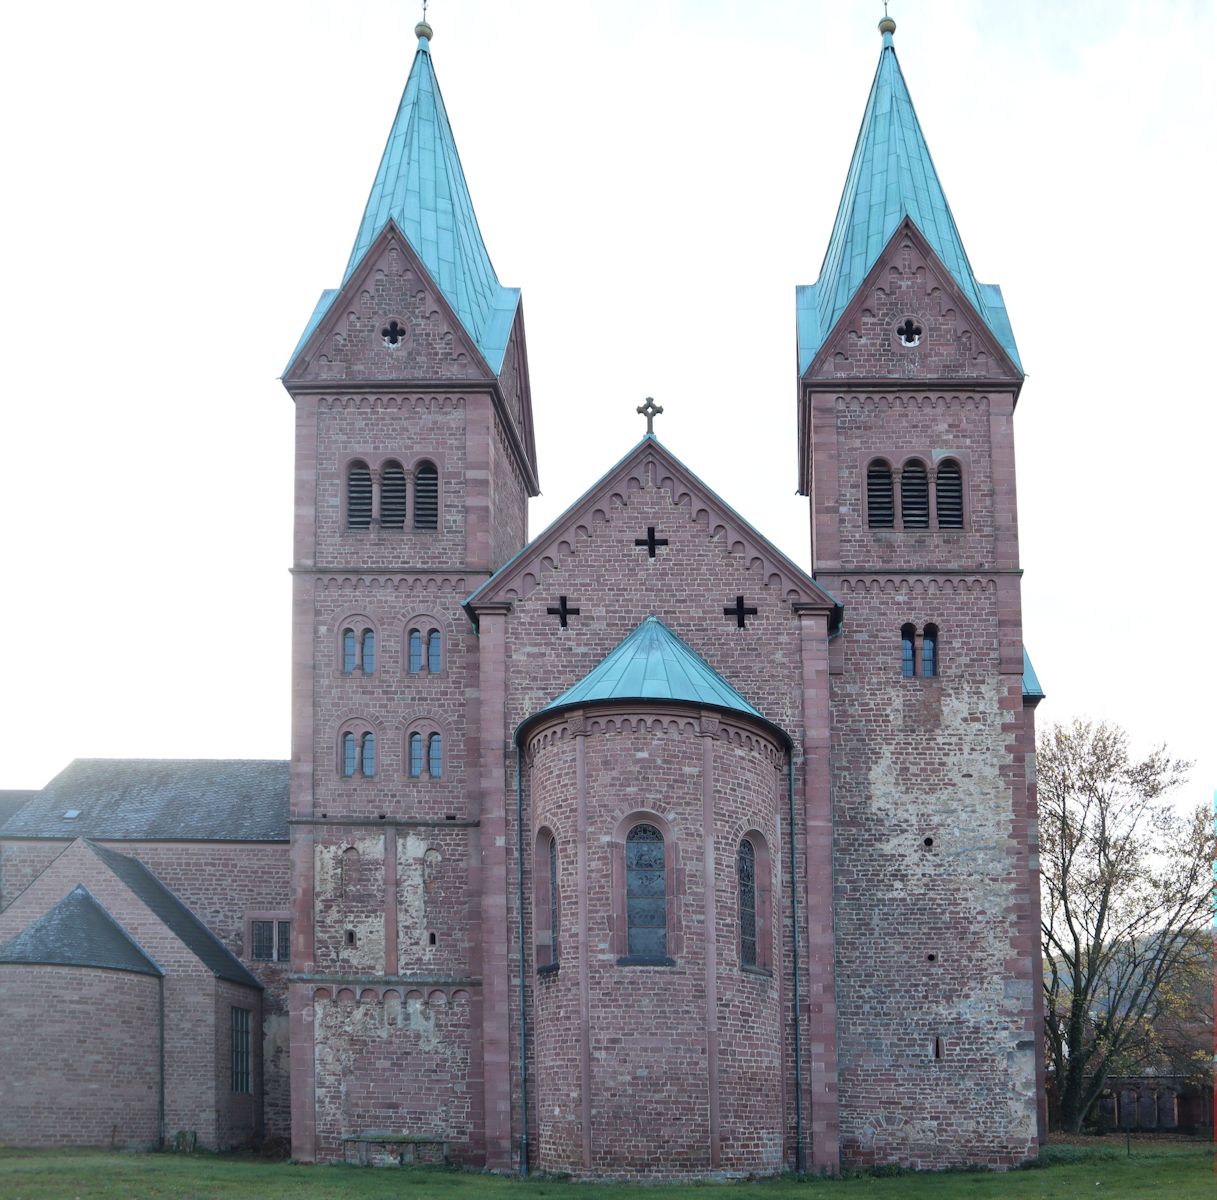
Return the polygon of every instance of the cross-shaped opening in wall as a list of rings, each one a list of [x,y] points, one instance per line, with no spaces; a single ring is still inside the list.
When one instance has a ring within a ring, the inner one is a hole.
[[[652,558],[656,558],[656,548],[660,546],[664,546],[668,545],[668,539],[655,537],[655,527],[648,527],[646,538],[635,539],[635,545],[638,547],[646,547],[648,551],[648,557]]]
[[[404,339],[406,335],[406,329],[394,318],[381,332],[382,337],[387,345],[392,348],[398,346]]]
[[[725,616],[735,616],[737,623],[737,627],[741,629],[746,628],[746,617],[757,615],[758,611],[757,607],[746,607],[744,603],[744,596],[738,595],[733,606],[724,607],[723,612]]]
[[[559,597],[558,606],[547,606],[547,614],[559,616],[560,628],[568,628],[568,616],[580,615],[580,609],[576,607],[568,607],[567,597],[563,595]]]
[[[906,318],[904,322],[897,328],[897,333],[903,346],[911,347],[919,345],[923,329],[910,318]]]

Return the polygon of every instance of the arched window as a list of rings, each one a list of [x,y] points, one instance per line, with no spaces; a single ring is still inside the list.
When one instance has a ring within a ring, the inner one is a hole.
[[[626,838],[626,894],[627,956],[631,958],[660,960],[667,958],[667,904],[665,851],[663,835],[654,825],[638,824],[631,828]]]
[[[408,634],[408,672],[417,673],[422,670],[423,660],[423,644],[421,631],[417,629],[411,629]]]
[[[929,529],[929,499],[928,476],[924,463],[914,460],[905,464],[901,473],[901,516],[903,529]]]
[[[441,779],[443,774],[443,753],[442,736],[438,733],[431,733],[428,738],[427,746],[428,750],[428,773],[431,779]]]
[[[963,529],[963,498],[962,475],[960,465],[953,460],[946,460],[939,465],[936,475],[936,509],[938,528],[943,529]]]
[[[414,512],[413,527],[417,530],[430,530],[438,528],[439,481],[437,468],[431,462],[424,462],[419,464],[415,471],[414,488]]]
[[[341,743],[341,775],[348,778],[355,776],[357,763],[357,746],[355,733],[350,732],[342,734]]]
[[[909,622],[901,627],[901,647],[902,651],[901,666],[902,675],[906,677],[913,677],[916,672],[915,643],[915,626]]]
[[[550,941],[550,962],[556,964],[559,960],[559,936],[558,871],[557,846],[556,836],[550,835],[548,847],[548,892]]]
[[[556,837],[550,829],[542,827],[536,835],[533,863],[533,885],[535,948],[535,962],[539,971],[544,972],[556,969],[559,957],[558,851]]]
[[[932,678],[938,675],[938,644],[939,634],[938,627],[934,624],[927,624],[924,628],[922,636],[922,677],[927,678]]]
[[[342,851],[341,862],[341,892],[344,898],[349,898],[354,895],[359,886],[360,878],[360,853],[355,847],[348,847]]]
[[[869,465],[867,471],[867,518],[869,528],[894,528],[894,502],[892,473],[889,464],[879,459]]]
[[[427,636],[427,671],[432,674],[437,674],[441,671],[442,655],[442,644],[441,635],[438,630],[432,629]]]
[[[745,837],[739,844],[737,867],[739,894],[739,918],[741,965],[755,967],[757,960],[756,851],[751,841]]]
[[[372,511],[372,477],[368,465],[361,461],[354,461],[347,468],[347,528],[352,529],[367,529],[371,527]]]
[[[407,481],[405,471],[401,464],[395,461],[389,461],[384,464],[381,471],[381,505],[380,526],[386,529],[404,529],[406,520],[407,500]]]
[[[408,740],[408,773],[410,778],[421,778],[423,770],[423,738],[421,733],[416,732],[410,734]]]
[[[373,630],[364,628],[360,640],[360,666],[363,674],[372,674],[375,669],[375,635]]]
[[[354,628],[345,628],[342,635],[342,671],[348,675],[355,671],[357,663],[357,640]]]
[[[365,732],[361,738],[361,771],[362,775],[369,778],[375,776],[375,736],[370,732]]]

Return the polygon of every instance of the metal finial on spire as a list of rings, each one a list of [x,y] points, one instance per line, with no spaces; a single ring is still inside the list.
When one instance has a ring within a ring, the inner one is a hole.
[[[662,407],[655,404],[653,398],[647,396],[645,404],[636,408],[636,412],[646,417],[647,423],[647,436],[653,436],[653,423],[654,417],[664,411]]]
[[[427,0],[423,0],[422,7],[422,20],[415,26],[415,34],[420,40],[425,39],[429,40],[433,38],[433,30],[427,19]]]
[[[892,36],[896,29],[896,23],[888,14],[888,5],[887,0],[884,0],[884,16],[879,23],[878,28],[883,36],[884,47],[892,45]]]

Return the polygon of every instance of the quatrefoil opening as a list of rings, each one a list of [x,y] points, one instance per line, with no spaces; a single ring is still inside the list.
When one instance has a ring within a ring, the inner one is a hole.
[[[914,347],[920,344],[923,331],[921,326],[915,323],[912,318],[906,318],[902,324],[897,327],[896,332],[903,347]]]

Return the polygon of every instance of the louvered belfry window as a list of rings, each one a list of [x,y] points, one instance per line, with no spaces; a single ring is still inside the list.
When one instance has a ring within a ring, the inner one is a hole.
[[[423,462],[415,471],[414,514],[413,527],[417,530],[438,529],[438,473],[434,464]]]
[[[627,910],[627,955],[632,958],[663,959],[667,956],[666,873],[664,840],[660,830],[648,824],[639,824],[630,829],[626,841]]]
[[[929,529],[929,496],[928,477],[925,465],[915,459],[904,466],[901,475],[901,510],[902,524],[905,529]]]
[[[939,529],[963,529],[963,496],[961,468],[957,462],[949,460],[939,465],[936,476],[936,499],[937,521]]]
[[[407,500],[407,484],[406,473],[400,463],[390,461],[384,465],[381,475],[381,527],[388,529],[404,529],[406,520]]]
[[[890,466],[886,462],[878,461],[870,464],[867,471],[867,507],[868,527],[873,528],[894,528],[893,480]]]
[[[347,475],[347,526],[351,529],[370,529],[372,516],[372,476],[367,464],[357,460],[349,465]]]

